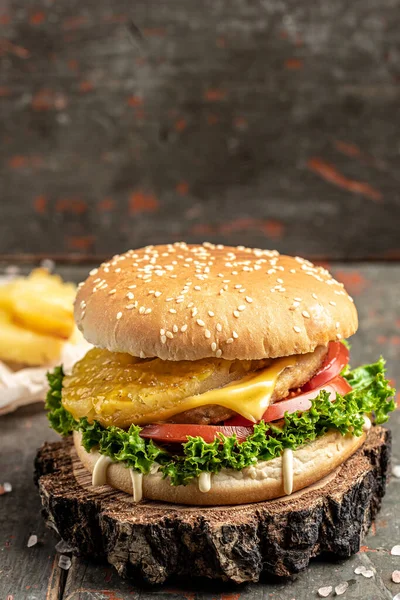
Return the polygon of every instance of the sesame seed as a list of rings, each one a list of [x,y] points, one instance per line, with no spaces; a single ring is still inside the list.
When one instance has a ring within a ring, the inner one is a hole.
[[[220,349],[219,348],[216,352],[216,357],[219,358],[222,356],[222,350]]]
[[[134,308],[134,304],[129,304],[125,306],[125,309],[130,310]]]
[[[191,315],[192,313],[192,317],[195,317],[196,316],[198,311],[197,312],[197,308],[193,308]]]
[[[215,342],[212,342],[211,346],[211,350],[214,352],[216,351],[217,345]]]
[[[170,338],[168,339],[173,339],[173,337],[174,337],[172,332],[171,331],[167,331],[166,333],[166,337]]]
[[[284,283],[283,279],[279,278],[276,279],[277,283],[283,284]]]
[[[239,311],[235,310],[234,312],[233,310],[233,314],[237,319],[240,315]]]
[[[115,273],[119,273],[121,270],[121,268],[117,268],[116,270],[115,268]]]
[[[290,269],[289,272],[292,273],[296,273],[296,270],[294,269]]]
[[[246,307],[245,305],[239,305],[238,308],[239,311],[244,311]]]
[[[302,311],[302,315],[306,318],[310,318],[310,314],[306,311],[304,311],[306,310]]]
[[[207,328],[204,333],[204,334],[207,339],[211,337],[211,333]]]
[[[201,287],[197,285],[195,287],[194,285],[194,290],[199,291],[201,290]]]
[[[339,333],[336,334],[336,339],[340,340],[342,337],[343,336]]]
[[[158,291],[155,291],[154,294],[155,298],[156,296],[157,298],[161,296],[162,292]]]
[[[162,329],[160,329],[160,335],[162,335],[160,336],[165,335],[165,331],[162,327]]]
[[[195,303],[192,302],[188,303],[187,307],[190,308],[191,308],[195,305],[193,304]]]
[[[300,333],[301,329],[300,327],[296,326],[293,327],[293,328],[296,333]]]
[[[286,288],[282,287],[277,290],[277,291],[281,292],[285,292],[286,290]]]
[[[247,296],[246,295],[245,299],[248,303],[252,303],[253,301],[253,299],[251,297]]]
[[[229,337],[226,341],[226,344],[230,344],[234,342],[234,340],[232,336],[230,339]]]
[[[181,327],[181,332],[185,332],[187,330],[188,326],[187,324],[186,324]]]
[[[144,310],[146,310],[144,306],[141,306],[139,309],[139,313],[142,314],[146,311]]]
[[[174,333],[177,333],[178,331],[178,326],[175,324],[174,324],[172,329]]]
[[[239,337],[237,332],[235,331],[233,331],[232,334],[233,338],[236,339]]]
[[[92,276],[97,274],[98,273],[98,269],[96,267],[94,270],[93,268],[90,272],[91,277]]]
[[[177,311],[175,309],[171,308],[170,310],[169,308],[169,312],[173,314],[176,314]]]
[[[318,298],[316,294],[314,293],[313,292],[312,296],[316,301]]]
[[[239,289],[243,286],[241,284],[237,284],[233,287],[236,289]]]
[[[340,324],[339,320],[337,323],[336,321],[336,329],[339,329],[340,325]]]
[[[178,298],[176,301],[176,303],[182,303],[184,300],[184,298]]]
[[[333,306],[336,306],[336,302],[331,300],[330,302],[329,300],[329,304]]]
[[[138,286],[135,284],[128,286],[128,289],[134,289]]]
[[[122,312],[118,312],[116,316],[117,321],[118,320],[121,319],[122,315]]]
[[[152,311],[152,309],[151,308],[147,308],[144,313],[145,315],[146,313],[146,315],[151,313]]]
[[[163,336],[162,334],[161,339],[162,344],[165,344],[167,340],[166,336],[164,334]]]
[[[170,298],[166,298],[166,302],[169,302],[175,299],[172,297],[168,297]]]
[[[299,302],[303,301],[302,300],[302,298],[298,297],[294,297],[294,301]]]
[[[128,292],[126,295],[127,298],[131,300],[134,298],[134,294],[132,292]]]
[[[116,289],[113,289],[109,291],[108,294],[108,295],[112,295],[116,293]]]
[[[196,319],[198,320],[196,321],[199,326],[204,327],[205,325],[204,321],[200,319]]]
[[[224,289],[221,288],[219,292],[220,296],[221,295],[224,293]]]
[[[219,323],[217,323],[216,327],[217,331],[222,332],[222,325]]]
[[[214,317],[215,313],[212,311],[208,311],[208,315],[211,317]]]

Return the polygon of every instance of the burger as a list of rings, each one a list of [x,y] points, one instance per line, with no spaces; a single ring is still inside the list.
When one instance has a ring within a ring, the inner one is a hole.
[[[385,422],[394,408],[393,391],[385,377],[384,360],[354,369],[349,368],[349,348],[346,341],[358,328],[357,313],[352,299],[327,270],[299,257],[284,256],[275,251],[209,244],[193,245],[178,244],[151,246],[117,255],[94,270],[79,288],[75,303],[75,320],[84,337],[94,346],[65,376],[61,366],[49,374],[48,415],[52,427],[62,435],[73,435],[75,449],[85,468],[92,473],[93,486],[107,484],[132,496],[136,503],[143,499],[189,505],[230,505],[259,502],[287,495],[314,484],[341,465],[364,444],[371,426]]]

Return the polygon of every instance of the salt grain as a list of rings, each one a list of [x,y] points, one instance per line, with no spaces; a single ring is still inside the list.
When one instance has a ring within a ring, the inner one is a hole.
[[[35,546],[37,544],[38,540],[37,536],[33,534],[33,535],[30,536],[28,540],[27,545],[28,548],[31,547]]]
[[[349,586],[348,582],[343,582],[341,583],[335,587],[335,592],[337,596],[343,595],[345,593]]]
[[[374,572],[372,570],[368,569],[367,569],[361,573],[363,577],[368,578],[372,578],[374,576]]]
[[[395,583],[400,583],[400,571],[396,570],[392,572],[392,581]]]
[[[327,587],[322,587],[318,589],[318,595],[323,598],[325,598],[329,596],[332,591],[332,586],[325,586]]]
[[[71,560],[68,556],[61,554],[58,562],[59,567],[65,570],[69,570],[71,566]]]
[[[71,552],[74,550],[73,549],[68,543],[61,539],[56,545],[55,548],[56,552],[61,553]]]
[[[356,567],[354,571],[355,574],[361,574],[365,572],[367,570],[365,566],[361,565],[361,566]]]

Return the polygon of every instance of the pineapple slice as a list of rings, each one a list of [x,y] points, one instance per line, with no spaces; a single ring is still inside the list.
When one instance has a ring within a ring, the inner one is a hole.
[[[77,419],[85,416],[91,421],[96,418],[105,426],[114,425],[121,427],[128,427],[133,423],[147,422],[156,413],[162,413],[181,399],[195,393],[200,381],[210,376],[214,370],[211,360],[173,362],[156,359],[140,359],[124,353],[116,353],[94,348],[88,352],[82,360],[75,364],[71,375],[63,379],[63,406]]]
[[[187,398],[224,385],[263,365],[266,361],[230,361],[212,358],[194,361],[164,361],[160,359],[140,359],[124,353],[117,353],[95,348],[87,353],[85,357],[74,365],[71,375],[65,377],[63,381],[62,404],[77,420],[86,416],[90,422],[95,419],[105,426],[115,425],[122,428],[128,428],[132,423],[142,424],[165,420],[175,414],[183,411]]]
[[[61,352],[63,344],[63,340],[31,331],[24,328],[13,322],[10,314],[6,311],[0,308],[0,360],[12,363],[25,364],[35,366],[43,365],[56,362],[60,359]]]
[[[73,305],[76,290],[73,284],[64,283],[59,276],[51,275],[44,269],[36,269],[26,278],[19,278],[5,285],[0,287],[0,307],[8,311],[15,322],[26,328],[38,333],[59,338],[68,339],[74,330]]]

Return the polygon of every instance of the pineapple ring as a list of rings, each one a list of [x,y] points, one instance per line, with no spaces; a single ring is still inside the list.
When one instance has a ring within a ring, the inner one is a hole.
[[[212,358],[195,361],[164,361],[160,359],[140,359],[124,353],[116,353],[96,348],[89,351],[83,359],[75,364],[72,373],[64,378],[62,397],[63,406],[77,419],[87,417],[89,421],[96,419],[105,427],[112,425],[127,429],[132,423],[142,424],[165,420],[173,413],[181,412],[176,407],[187,398],[224,385],[242,377],[249,372],[266,366],[271,360],[251,361],[230,361]]]

